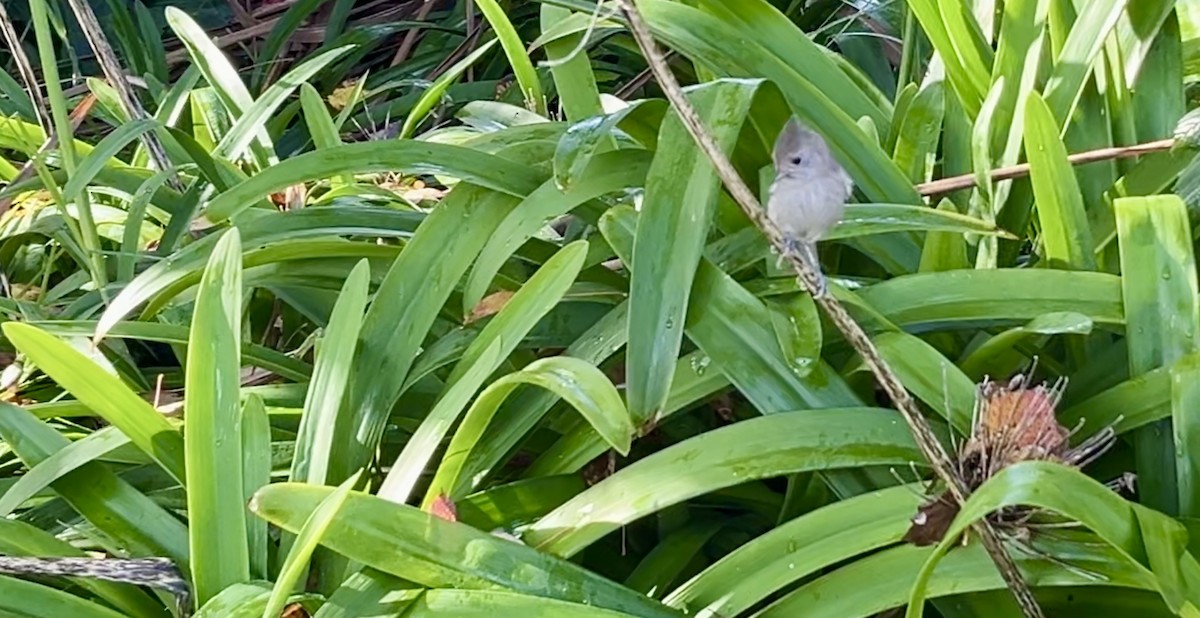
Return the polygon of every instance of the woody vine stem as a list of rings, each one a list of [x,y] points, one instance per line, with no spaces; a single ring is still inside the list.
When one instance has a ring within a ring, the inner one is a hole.
[[[619,0],[631,31],[657,80],[686,129],[711,161],[728,191],[755,226],[759,228],[779,254],[791,264],[801,282],[861,356],[904,418],[922,454],[930,463],[937,476],[946,484],[954,500],[960,504],[966,499],[968,492],[965,482],[897,376],[892,372],[864,331],[839,302],[828,294],[818,295],[819,276],[793,252],[786,251],[779,231],[769,219],[754,195],[709,134],[672,73],[633,0]],[[1012,558],[1004,548],[998,535],[984,517],[977,521],[973,526],[1025,615],[1030,618],[1044,618],[1043,613]]]

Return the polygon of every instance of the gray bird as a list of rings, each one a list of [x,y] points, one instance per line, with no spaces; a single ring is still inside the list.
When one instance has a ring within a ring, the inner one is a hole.
[[[824,295],[826,291],[825,282],[816,253],[816,242],[842,218],[846,204],[852,193],[852,179],[835,158],[823,137],[792,118],[787,123],[774,144],[773,157],[776,175],[769,192],[767,215],[781,231],[785,242],[785,254],[797,253],[819,275],[820,285],[816,295]]]

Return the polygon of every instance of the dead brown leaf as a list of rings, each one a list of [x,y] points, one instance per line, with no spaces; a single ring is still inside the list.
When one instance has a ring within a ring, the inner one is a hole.
[[[495,314],[504,308],[515,293],[509,290],[502,290],[489,295],[483,298],[472,310],[465,319],[464,324],[469,325],[477,321]]]

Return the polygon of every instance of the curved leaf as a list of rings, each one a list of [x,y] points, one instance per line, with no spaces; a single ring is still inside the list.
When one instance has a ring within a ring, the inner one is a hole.
[[[743,482],[809,470],[823,470],[862,465],[907,465],[921,458],[904,423],[896,412],[872,408],[853,408],[804,411],[754,418],[704,433],[658,452],[625,468],[564,504],[529,528],[522,537],[527,543],[551,554],[570,556],[619,527],[687,499]]]
[[[343,235],[365,235],[389,238],[409,236],[425,218],[422,214],[367,207],[344,206],[336,209],[310,208],[290,211],[265,213],[239,224],[243,250],[250,251],[284,241]],[[199,276],[219,239],[215,234],[188,245],[172,254],[170,258],[154,264],[125,286],[111,302],[97,323],[95,339],[101,339],[137,307],[153,299],[150,307],[160,307],[166,300],[160,296],[178,292],[179,287]],[[149,307],[141,317],[151,317]]]
[[[690,615],[740,615],[778,591],[822,569],[898,541],[911,525],[911,517],[922,500],[916,486],[906,485],[872,492],[834,503],[788,522],[742,545],[711,565],[667,596],[664,603],[685,610]]]
[[[403,171],[412,174],[434,174],[456,178],[516,196],[525,196],[541,183],[540,175],[526,166],[472,148],[422,141],[394,140],[354,143],[334,146],[302,154],[265,169],[214,198],[203,212],[204,218],[213,223],[220,223],[233,217],[267,195],[293,185],[348,173],[393,172]]]
[[[676,115],[669,114],[662,127],[659,145],[646,180],[646,194],[638,219],[632,252],[634,262],[630,284],[629,340],[627,354],[627,395],[630,413],[639,422],[658,418],[669,392],[674,359],[679,356],[691,290],[721,186],[706,155],[701,151]],[[733,147],[755,96],[758,82],[723,80],[696,87],[690,93],[698,113],[711,131],[718,147],[727,152]]]
[[[1046,269],[994,269],[922,273],[894,278],[859,291],[859,297],[894,324],[911,332],[972,325],[1021,323],[1049,312],[1069,311],[1085,315],[1095,323],[1110,326],[1123,325],[1124,315],[1121,300],[1121,278],[1103,273],[1058,271]]]
[[[467,413],[451,442],[426,495],[425,506],[442,493],[457,500],[471,481],[461,476],[463,466],[483,436],[498,407],[516,387],[522,384],[531,384],[550,391],[567,402],[580,413],[609,445],[623,455],[628,454],[636,428],[617,391],[602,371],[584,360],[567,356],[538,359],[519,371],[494,382],[480,394]]]
[[[126,435],[136,446],[153,459],[179,483],[186,485],[184,469],[184,440],[180,432],[146,401],[136,394],[118,378],[106,372],[72,346],[36,327],[24,323],[9,322],[0,325],[6,337],[48,375],[77,399]]]
[[[197,604],[201,605],[230,585],[250,580],[243,484],[239,389],[240,385],[240,363],[238,358],[242,327],[242,284],[240,235],[235,227],[223,234],[213,252],[201,282],[192,323],[186,365],[185,388],[188,396],[184,432],[187,474],[190,549],[193,562],[193,586]]]
[[[681,614],[572,563],[458,523],[448,521],[415,508],[353,491],[321,540],[322,544],[357,562],[427,587],[506,591],[594,606],[649,618],[678,618]],[[332,492],[333,488],[279,482],[260,490],[251,503],[251,510],[286,530],[297,532],[314,508]]]
[[[1177,612],[1185,602],[1200,607],[1200,593],[1193,585],[1200,580],[1200,564],[1186,549],[1186,531],[1181,524],[1162,514],[1135,503],[1128,502],[1103,485],[1073,468],[1049,462],[1030,461],[1009,466],[987,481],[968,498],[943,539],[930,554],[913,587],[907,616],[917,618],[921,615],[926,585],[941,556],[945,554],[969,525],[1001,507],[1017,505],[1034,506],[1053,511],[1083,524],[1119,552],[1124,559],[1144,570],[1156,584],[1168,605]]]

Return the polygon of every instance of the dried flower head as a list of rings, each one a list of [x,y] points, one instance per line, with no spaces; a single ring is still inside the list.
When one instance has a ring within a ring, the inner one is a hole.
[[[970,436],[959,450],[956,465],[969,491],[973,491],[1006,467],[1024,461],[1047,460],[1082,468],[1103,454],[1115,441],[1115,433],[1110,425],[1076,447],[1069,447],[1070,431],[1058,423],[1055,410],[1062,396],[1065,380],[1060,379],[1051,386],[1041,384],[1030,387],[1028,375],[1018,374],[1005,385],[985,380],[978,391]],[[919,507],[903,540],[919,545],[929,545],[941,541],[960,508],[948,491]],[[1011,508],[992,515],[993,524],[1001,528],[1025,525],[1031,514],[1027,509]]]

